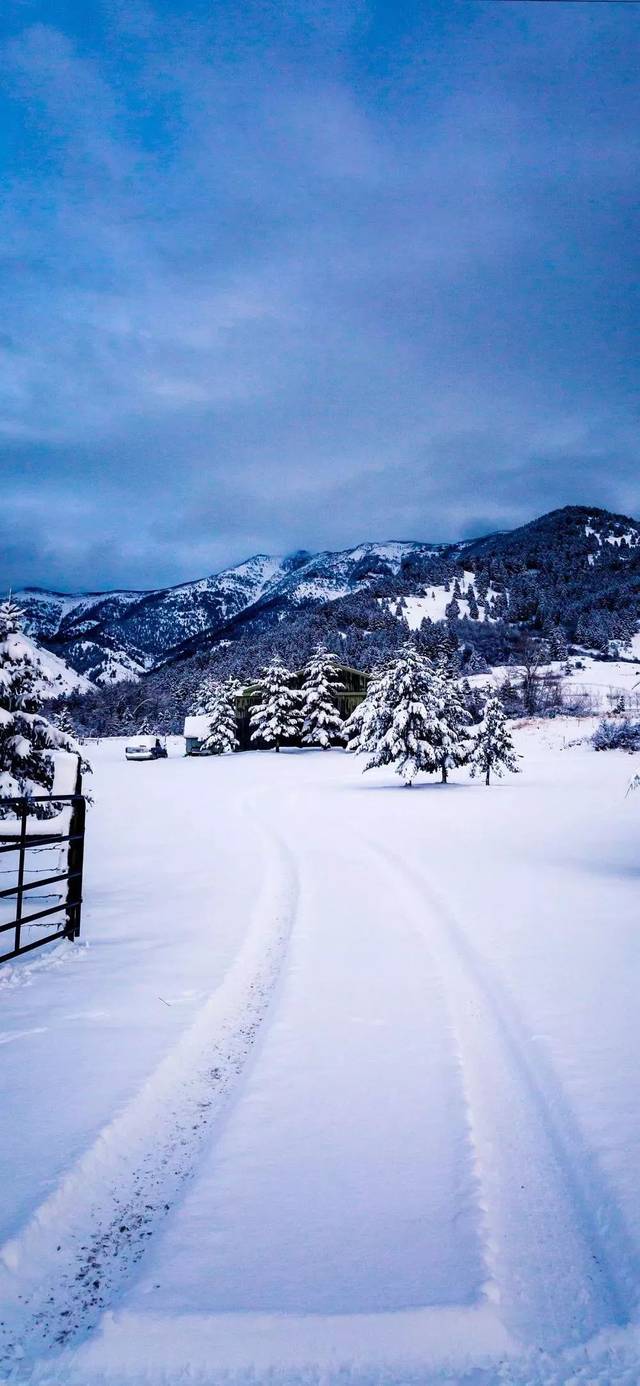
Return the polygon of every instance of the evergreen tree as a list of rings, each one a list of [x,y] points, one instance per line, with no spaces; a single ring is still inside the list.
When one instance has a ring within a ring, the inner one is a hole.
[[[273,746],[279,752],[282,741],[297,738],[301,732],[300,693],[291,686],[291,675],[280,658],[275,658],[263,672],[257,688],[258,702],[250,711],[251,741],[263,741],[268,746]]]
[[[500,591],[495,594],[491,607],[491,615],[494,620],[506,620],[509,614],[509,605],[507,596],[505,592]]]
[[[475,581],[475,587],[478,601],[486,602],[489,586],[489,579],[487,571],[483,569],[476,574]]]
[[[69,709],[66,703],[60,707],[55,716],[55,724],[59,732],[65,737],[70,738],[74,738],[75,732]]]
[[[337,741],[344,742],[344,724],[335,705],[335,696],[345,689],[340,677],[337,657],[327,651],[325,647],[319,645],[305,667],[302,688],[303,744],[318,746],[326,749]]]
[[[445,783],[450,768],[465,763],[468,757],[467,730],[470,716],[456,682],[410,646],[388,665],[376,673],[370,684],[367,697],[349,720],[348,727],[351,737],[348,749],[369,754],[369,759],[365,769],[391,764],[409,785],[419,770],[432,773],[439,770]]]
[[[445,608],[445,614],[448,620],[451,621],[458,619],[460,615],[460,607],[456,596],[454,595],[449,603],[448,602]]]
[[[501,777],[504,769],[518,772],[517,757],[513,744],[503,706],[499,698],[492,694],[487,700],[482,722],[475,735],[470,757],[471,775],[482,774],[485,778],[485,785],[489,785],[491,771]]]
[[[208,731],[202,743],[202,749],[209,754],[217,755],[238,750],[236,700],[237,686],[234,680],[216,683],[210,680],[205,694],[206,704],[204,711],[208,718]]]
[[[408,787],[420,771],[433,772],[435,765],[432,746],[437,733],[433,689],[435,674],[432,665],[412,647],[407,647],[371,680],[367,696],[349,720],[349,730],[352,734],[348,749],[369,755],[364,771],[385,766],[392,766]]]
[[[356,753],[372,750],[374,745],[374,727],[379,727],[384,696],[384,682],[390,666],[386,663],[373,669],[369,679],[366,696],[356,707],[344,724],[344,732],[347,739],[347,750]]]
[[[42,702],[39,688],[41,673],[33,657],[32,648],[23,637],[21,631],[21,609],[10,600],[0,603],[0,794],[7,797],[29,797],[51,791],[54,778],[54,763],[49,752],[60,749],[77,752],[78,748],[68,734],[48,721],[41,713]],[[33,806],[38,817],[46,815],[46,806]],[[0,808],[0,816],[10,816],[13,810],[3,813]]]
[[[433,742],[434,768],[440,769],[443,784],[447,782],[449,770],[465,764],[468,759],[468,727],[470,716],[463,694],[451,672],[441,667],[437,671],[434,683],[433,692],[436,715],[436,730]]]
[[[470,619],[477,620],[479,617],[479,610],[473,583],[470,583],[466,594],[468,605],[468,610]]]

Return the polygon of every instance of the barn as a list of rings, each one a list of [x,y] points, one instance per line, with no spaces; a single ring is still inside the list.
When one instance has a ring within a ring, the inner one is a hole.
[[[336,694],[335,703],[344,721],[365,697],[369,680],[369,674],[351,667],[338,665],[343,691]],[[250,684],[241,691],[236,700],[237,724],[237,732],[240,750],[256,749],[257,743],[251,743],[250,720],[250,711],[257,699],[257,684]],[[206,754],[201,747],[207,733],[208,721],[206,714],[187,715],[184,722],[185,754],[190,755]],[[302,684],[303,672],[299,671],[292,677],[292,685],[299,688]],[[298,745],[299,741],[292,741],[285,744]]]

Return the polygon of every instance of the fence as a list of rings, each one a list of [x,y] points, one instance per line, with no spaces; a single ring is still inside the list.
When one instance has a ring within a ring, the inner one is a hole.
[[[5,919],[0,912],[0,949],[13,930],[13,948],[0,953],[0,964],[60,938],[74,939],[79,936],[81,916],[86,804],[79,784],[74,794],[1,799],[2,808],[15,811],[12,818],[0,820],[0,854],[6,859],[12,852],[17,858],[9,873],[15,876],[15,883],[0,890],[0,911],[4,912],[14,899],[16,905],[10,909],[11,918]],[[64,869],[29,865],[39,853],[50,856],[59,848],[66,848]],[[48,899],[57,899],[57,903],[26,913],[31,903],[37,903],[32,893],[55,886],[61,887]],[[31,812],[34,805],[61,805],[57,820],[37,819]],[[40,933],[50,925],[54,926],[54,932]],[[33,938],[34,927],[39,935]],[[47,831],[49,821],[53,827]]]

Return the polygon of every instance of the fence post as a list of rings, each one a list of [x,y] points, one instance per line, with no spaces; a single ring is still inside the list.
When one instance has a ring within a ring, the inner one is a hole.
[[[70,819],[70,836],[76,839],[69,844],[68,863],[68,874],[74,878],[69,879],[66,904],[67,920],[66,936],[71,939],[78,938],[80,931],[83,879],[84,844],[86,810],[86,805],[82,792],[82,775],[79,761],[77,773],[75,792],[76,797]]]
[[[15,945],[16,952],[20,947],[24,884],[26,848],[27,802],[24,798],[21,802],[21,819],[19,843],[19,857],[16,899]]]

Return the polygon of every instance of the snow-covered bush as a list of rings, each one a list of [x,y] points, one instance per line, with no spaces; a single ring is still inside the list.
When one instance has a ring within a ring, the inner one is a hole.
[[[276,658],[263,672],[256,689],[257,700],[250,712],[251,740],[273,746],[278,753],[283,741],[294,739],[300,735],[302,723],[300,708],[301,697],[299,691],[291,686],[292,675],[281,660]]]
[[[69,735],[42,715],[39,687],[40,673],[33,659],[31,648],[23,639],[21,633],[21,609],[9,599],[0,605],[0,796],[11,798],[21,796],[27,798],[51,791],[54,778],[54,762],[49,752],[60,749],[78,753],[78,747]],[[46,816],[47,805],[33,805],[36,816]],[[0,817],[13,814],[13,809],[0,807]]]
[[[489,786],[491,771],[500,777],[505,770],[518,771],[518,756],[513,745],[505,713],[500,699],[496,695],[488,697],[485,707],[483,720],[474,737],[470,755],[470,772],[472,777],[478,774],[484,775],[486,785]]]
[[[604,719],[599,725],[592,737],[592,743],[596,751],[618,749],[630,751],[640,750],[640,723],[633,723],[626,719],[619,722],[612,722]]]
[[[303,670],[302,699],[302,715],[303,719],[302,740],[305,745],[318,746],[325,749],[345,739],[344,724],[335,705],[335,695],[345,689],[340,677],[337,657],[319,645]]]

